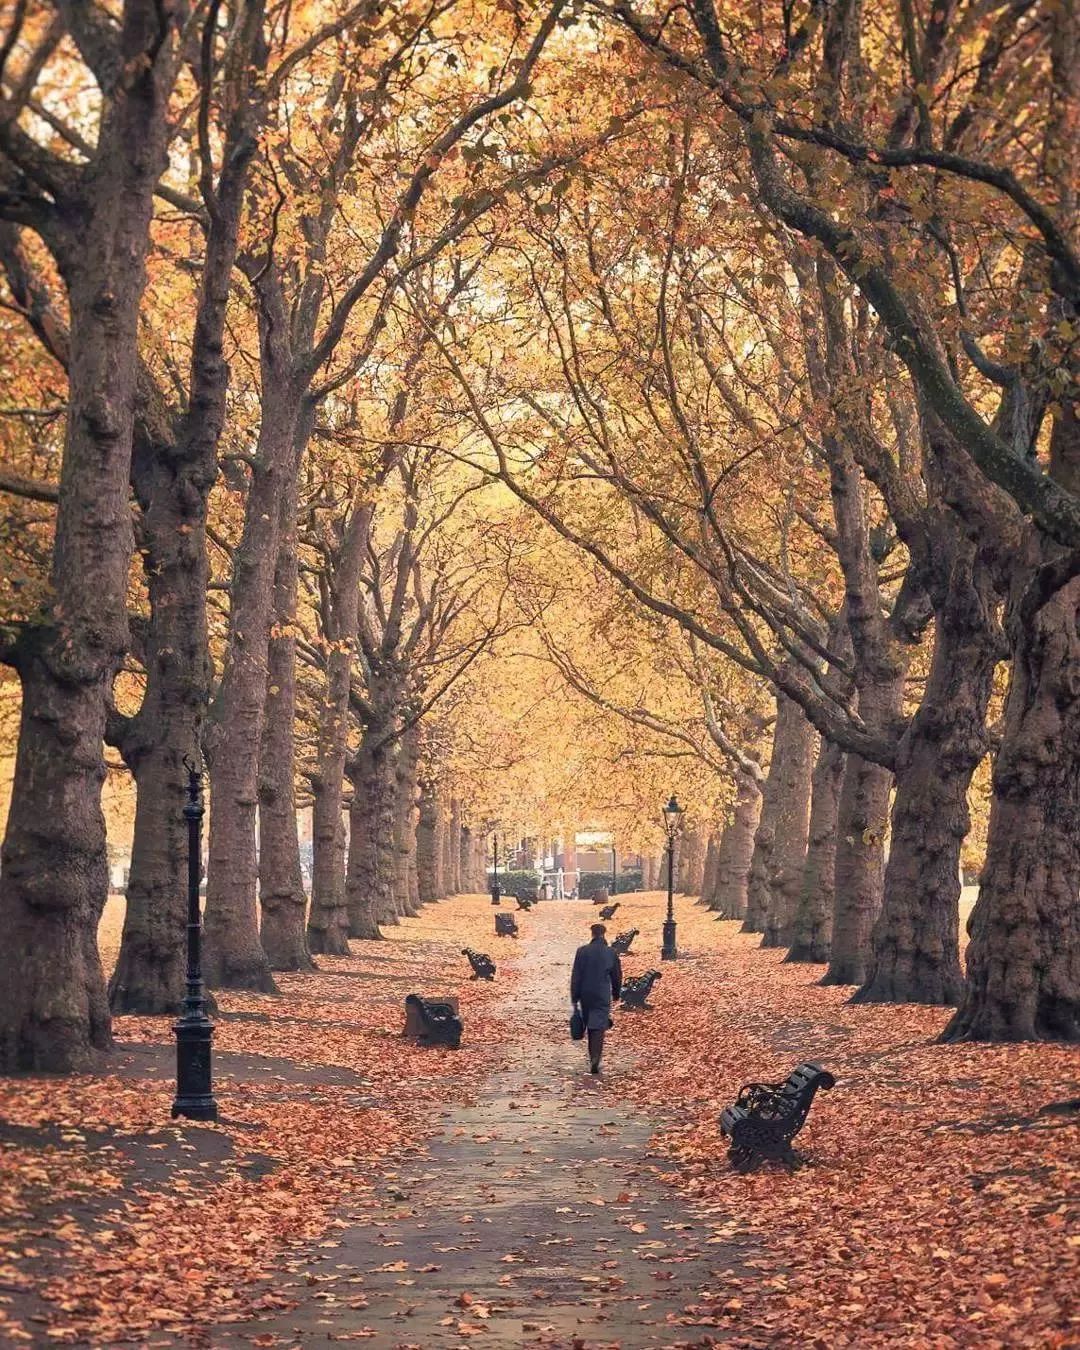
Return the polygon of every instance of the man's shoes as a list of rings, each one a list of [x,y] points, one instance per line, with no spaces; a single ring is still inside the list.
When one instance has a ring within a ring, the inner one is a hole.
[[[590,1070],[591,1074],[596,1075],[600,1073],[600,1065],[599,1061],[593,1061],[590,1066]]]

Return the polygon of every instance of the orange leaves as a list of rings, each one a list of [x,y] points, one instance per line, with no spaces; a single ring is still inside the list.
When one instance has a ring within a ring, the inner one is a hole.
[[[1062,1198],[1075,1193],[1078,1168],[1074,1131],[1039,1113],[1044,1104],[1075,1095],[1075,1051],[1051,1045],[941,1046],[934,1042],[948,1012],[923,1007],[851,1007],[845,990],[820,988],[818,967],[783,964],[782,953],[761,950],[757,938],[682,902],[678,912],[680,945],[693,960],[668,965],[652,1016],[620,1018],[618,1036],[628,1040],[641,1066],[639,1074],[611,1076],[605,1088],[666,1109],[658,1144],[678,1165],[667,1178],[691,1194],[708,1219],[712,1249],[759,1252],[732,1264],[710,1300],[716,1325],[749,1341],[829,1347],[996,1345],[1063,1346],[1075,1332],[1068,1315],[1080,1273],[1080,1242],[1068,1242],[1076,1222]],[[809,1164],[793,1175],[767,1168],[744,1177],[730,1170],[715,1119],[744,1080],[778,1080],[803,1057],[819,1058],[838,1078],[837,1088],[817,1099],[797,1144]],[[647,902],[624,896],[628,923],[644,915]]]
[[[369,1205],[373,1175],[393,1177],[395,1160],[414,1151],[433,1114],[431,1107],[475,1083],[490,1055],[485,1008],[494,991],[462,981],[461,934],[481,929],[467,902],[448,901],[350,958],[324,959],[325,973],[282,977],[283,998],[223,993],[215,1043],[216,1083],[223,1123],[212,1126],[170,1123],[173,1055],[170,1019],[119,1019],[117,1065],[107,1074],[48,1080],[30,1078],[0,1083],[0,1118],[6,1126],[0,1164],[0,1279],[8,1291],[38,1292],[54,1310],[51,1324],[27,1334],[19,1324],[19,1310],[0,1306],[0,1342],[108,1343],[165,1329],[183,1329],[284,1311],[295,1302],[259,1285],[286,1249],[306,1240],[333,1261],[344,1221],[331,1216],[344,1203],[360,1219]],[[461,993],[468,1035],[448,1077],[446,1056],[417,1050],[399,1039],[404,994],[432,979]],[[411,1264],[395,1260],[382,1269],[406,1273]],[[108,1207],[107,1225],[94,1216],[102,1202]],[[374,1336],[359,1329],[349,1339]],[[430,1262],[418,1274],[440,1269]]]

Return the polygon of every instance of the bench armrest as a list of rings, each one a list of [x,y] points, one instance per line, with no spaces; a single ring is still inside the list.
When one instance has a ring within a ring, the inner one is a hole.
[[[741,1086],[735,1104],[745,1109],[755,1109],[766,1104],[771,1104],[783,1096],[784,1084],[758,1083],[748,1083]]]

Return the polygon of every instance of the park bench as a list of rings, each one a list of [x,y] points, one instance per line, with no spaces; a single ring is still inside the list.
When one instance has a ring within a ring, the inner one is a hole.
[[[473,972],[472,979],[484,979],[489,980],[493,979],[496,973],[496,967],[490,956],[484,953],[479,953],[470,948],[464,948],[462,954],[466,955]]]
[[[660,972],[652,970],[625,981],[622,986],[620,1000],[624,1008],[648,1010],[650,1006],[647,1001],[655,982],[661,978]]]
[[[517,907],[519,911],[529,911],[537,902],[535,897],[516,896]]]
[[[620,906],[620,902],[616,902],[606,906],[600,910],[600,918],[605,921],[612,919]]]
[[[437,1000],[425,999],[415,994],[411,994],[405,999],[406,1019],[403,1035],[423,1045],[444,1045],[459,1049],[463,1025],[458,1013],[457,1000]]]
[[[607,888],[600,888],[593,892],[591,896],[591,902],[596,906],[600,906],[607,905],[609,898],[609,894]]]
[[[738,1172],[752,1171],[764,1160],[779,1161],[790,1167],[798,1166],[802,1159],[790,1145],[805,1123],[811,1104],[818,1089],[832,1089],[836,1078],[819,1064],[806,1062],[801,1064],[781,1084],[749,1083],[741,1087],[735,1104],[721,1112],[720,1127],[722,1134],[730,1140],[729,1159]]]
[[[513,914],[501,913],[495,916],[495,934],[501,936],[518,937],[519,931]]]
[[[630,951],[631,945],[634,939],[639,934],[639,929],[635,928],[623,932],[617,935],[611,944],[612,949],[617,955],[622,956],[627,955]]]

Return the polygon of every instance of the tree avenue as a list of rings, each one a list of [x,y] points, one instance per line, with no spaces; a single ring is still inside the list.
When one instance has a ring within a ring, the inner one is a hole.
[[[676,886],[857,1004],[914,1003],[953,1009],[945,1040],[1080,1041],[1080,361],[1080,15],[1071,3],[849,5],[480,0],[174,4],[19,1],[0,29],[0,313],[7,371],[0,415],[0,717],[6,810],[0,890],[7,996],[0,1005],[0,1071],[80,1071],[111,1047],[111,1017],[176,1013],[184,996],[186,758],[206,768],[209,791],[204,970],[211,989],[276,992],[278,972],[312,971],[445,895],[485,891],[492,834],[537,841],[596,824],[643,859],[645,888],[662,886],[660,806],[675,786],[686,810]],[[96,938],[118,850],[126,861],[123,936],[114,969],[104,970]],[[964,875],[980,882],[965,954],[959,919]],[[310,867],[298,828],[311,810]]]

